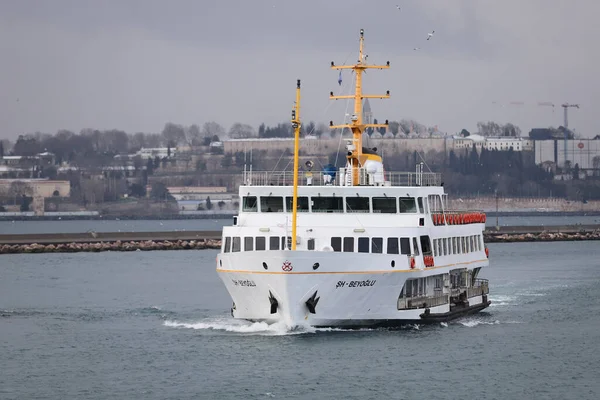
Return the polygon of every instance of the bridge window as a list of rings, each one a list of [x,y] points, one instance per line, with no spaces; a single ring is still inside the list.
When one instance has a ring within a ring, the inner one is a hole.
[[[308,212],[309,210],[309,198],[307,197],[298,197],[297,200],[297,212]],[[293,212],[293,197],[287,195],[286,200],[286,208],[287,212]]]
[[[332,237],[331,240],[331,246],[335,252],[341,252],[341,245],[342,241],[341,237]]]
[[[269,238],[269,246],[270,250],[279,250],[279,237],[277,237],[273,236]]]
[[[370,211],[369,206],[369,197],[346,197],[346,211],[349,213],[367,213]]]
[[[400,197],[399,199],[400,209],[400,213],[416,213],[417,211],[415,201],[415,199],[410,197]]]
[[[260,197],[261,208],[261,212],[283,212],[283,197],[268,196],[266,197]]]
[[[308,238],[307,245],[307,249],[310,250],[314,250],[315,248],[315,239],[313,238],[309,239]]]
[[[373,197],[372,202],[373,200],[373,213],[397,213],[397,209],[396,198],[380,197]]]
[[[387,241],[387,253],[390,254],[399,254],[398,239],[399,238],[388,238]]]
[[[343,244],[343,251],[346,252],[354,252],[354,237],[344,237]]]
[[[231,250],[231,237],[226,237],[225,240],[224,248],[223,252],[226,253],[230,252]]]
[[[343,197],[312,197],[312,212],[325,212],[329,213],[338,212],[343,212]]]
[[[414,236],[413,238],[413,245],[414,255],[417,256],[420,254],[418,246],[417,240]]]
[[[363,253],[369,253],[369,238],[367,237],[361,237],[359,238],[358,239],[358,252]]]
[[[232,244],[232,252],[240,252],[241,250],[241,238],[239,237],[233,237]]]
[[[244,251],[253,251],[254,238],[252,237],[245,237],[244,240]]]
[[[445,239],[442,239],[443,249],[443,253],[442,253],[444,256],[448,254],[448,247],[447,249],[448,242],[447,238],[443,238]]]
[[[286,237],[281,237],[281,248],[282,250],[289,249],[287,250],[291,249],[292,245],[292,241],[291,237],[287,237],[287,247],[286,244]]]
[[[243,199],[243,206],[242,211],[245,212],[257,212],[258,210],[258,206],[257,197],[255,196],[244,196]]]
[[[266,248],[266,238],[263,236],[259,236],[261,237],[256,237],[256,250],[259,251],[264,251]]]
[[[383,238],[375,237],[371,239],[371,252],[374,253],[383,253]]]
[[[409,238],[400,238],[400,246],[401,254],[405,255],[409,255],[410,253],[410,243]]]

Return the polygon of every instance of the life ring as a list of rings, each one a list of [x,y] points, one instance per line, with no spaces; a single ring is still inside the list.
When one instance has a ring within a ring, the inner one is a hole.
[[[410,269],[414,269],[415,267],[415,263],[416,265],[415,259],[414,257],[410,257]]]
[[[485,248],[485,253],[487,258],[489,258],[489,250],[486,246]]]

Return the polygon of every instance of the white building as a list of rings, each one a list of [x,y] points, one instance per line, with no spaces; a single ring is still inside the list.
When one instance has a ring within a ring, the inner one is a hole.
[[[453,145],[454,149],[472,148],[474,147],[479,150],[483,148],[490,150],[507,151],[512,148],[513,151],[533,151],[533,140],[516,137],[485,137],[477,134],[473,134],[467,137],[457,136],[453,136]]]
[[[164,147],[162,148],[143,148],[138,151],[135,155],[139,156],[144,159],[148,159],[150,158],[154,159],[155,157],[164,158],[169,157],[169,147]],[[176,152],[176,148],[170,148],[170,157],[174,157]]]

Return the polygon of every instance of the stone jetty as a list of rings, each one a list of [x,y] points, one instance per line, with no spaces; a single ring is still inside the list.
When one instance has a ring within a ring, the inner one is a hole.
[[[23,253],[54,253],[87,252],[120,251],[140,251],[163,250],[186,250],[219,249],[221,246],[221,240],[201,239],[199,240],[155,241],[151,240],[143,241],[123,241],[87,243],[75,242],[59,244],[40,244],[36,243],[28,244],[4,244],[0,245],[0,254]]]
[[[525,242],[538,242],[561,241],[575,241],[596,240],[600,240],[600,230],[596,230],[594,231],[570,232],[554,232],[546,231],[538,233],[527,233],[523,234],[513,233],[505,233],[501,234],[493,233],[484,233],[484,241],[487,243],[502,243]]]

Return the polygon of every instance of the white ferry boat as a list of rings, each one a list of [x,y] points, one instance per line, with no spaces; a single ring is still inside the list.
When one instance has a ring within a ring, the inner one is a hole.
[[[313,164],[307,161],[305,172],[299,174],[300,80],[297,84],[295,108],[292,113],[292,123],[295,130],[294,170],[281,172],[244,172],[244,183],[239,187],[240,211],[232,226],[224,227],[221,252],[217,257],[217,271],[233,300],[231,311],[233,318],[271,323],[282,322],[291,327],[300,326],[359,328],[441,322],[479,311],[489,306],[487,280],[479,278],[480,270],[488,265],[489,254],[482,238],[486,216],[481,212],[449,211],[440,174],[423,172],[422,164],[417,165],[415,172],[384,172],[381,156],[374,150],[362,146],[362,133],[367,128],[387,127],[387,124],[364,124],[362,118],[362,101],[368,98],[389,98],[389,91],[384,95],[366,95],[362,93],[362,73],[367,69],[387,69],[391,65],[368,65],[363,54],[364,31],[360,30],[359,59],[356,64],[339,66],[331,62],[331,69],[353,69],[356,81],[355,94],[348,96],[329,96],[333,99],[354,99],[354,109],[350,125],[329,125],[334,129],[349,128],[354,137],[347,140],[347,165],[339,170],[312,171]]]

